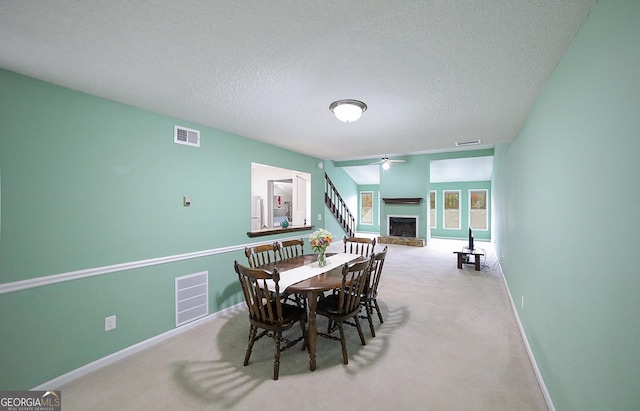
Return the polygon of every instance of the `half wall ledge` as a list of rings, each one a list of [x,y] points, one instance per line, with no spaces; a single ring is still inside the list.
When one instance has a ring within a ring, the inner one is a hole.
[[[315,226],[311,225],[312,226],[289,226],[286,228],[280,228],[280,227],[264,229],[253,231],[247,232],[247,236],[252,238],[255,237],[265,236],[269,235],[285,233],[301,231],[313,230]]]
[[[419,197],[417,198],[384,198],[382,199],[385,204],[405,204],[416,205],[421,203],[423,199],[423,198]]]
[[[419,247],[425,247],[426,243],[425,239],[421,238],[412,237],[390,236],[379,236],[377,242],[379,244],[391,244],[412,246]]]

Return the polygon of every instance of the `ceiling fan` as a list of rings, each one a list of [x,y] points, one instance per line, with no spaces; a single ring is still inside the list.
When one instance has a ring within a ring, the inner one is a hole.
[[[395,163],[402,163],[406,161],[404,160],[398,160],[390,159],[385,155],[381,160],[370,164],[374,165],[377,164],[381,164],[383,169],[389,169],[389,167]]]

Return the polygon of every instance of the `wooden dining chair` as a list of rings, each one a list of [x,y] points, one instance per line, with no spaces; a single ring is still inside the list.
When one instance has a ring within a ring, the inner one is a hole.
[[[244,366],[248,365],[254,343],[265,335],[272,337],[275,343],[273,379],[278,381],[280,360],[280,354],[300,341],[304,341],[302,349],[304,350],[308,345],[307,331],[305,325],[306,311],[302,308],[282,302],[279,297],[279,280],[280,276],[276,268],[272,273],[268,271],[244,266],[235,261],[234,267],[239,279],[249,313],[250,330],[248,346],[244,361]],[[302,332],[302,336],[292,340],[283,339],[282,332],[293,327],[295,323],[299,324]],[[274,284],[274,292],[270,291],[267,285],[268,280],[272,280]],[[259,329],[264,330],[258,334]]]
[[[280,257],[282,260],[300,256],[304,254],[304,239],[295,239],[293,240],[285,240],[281,242],[281,246],[279,248]]]
[[[278,245],[277,243],[272,243],[270,244],[263,244],[250,247],[245,247],[245,256],[247,257],[248,263],[251,268],[255,268],[260,266],[266,264],[274,262],[279,258]]]
[[[327,317],[329,321],[329,328],[327,333],[317,332],[320,336],[340,341],[342,347],[343,363],[348,365],[348,357],[344,332],[343,324],[354,325],[357,329],[362,345],[367,345],[358,319],[360,311],[360,304],[361,296],[369,276],[373,260],[367,257],[365,260],[351,265],[345,264],[342,269],[342,283],[337,293],[329,295],[317,302],[316,314]],[[339,338],[331,334],[337,328],[339,331]],[[353,319],[353,324],[347,321]]]
[[[386,245],[382,252],[374,254],[371,271],[369,278],[361,296],[361,305],[366,309],[366,316],[361,316],[361,318],[367,318],[372,336],[375,337],[375,332],[372,319],[373,315],[373,308],[376,310],[380,323],[383,323],[383,319],[380,308],[377,301],[378,289],[383,267],[387,252],[387,247]]]
[[[376,240],[374,239],[359,237],[347,237],[345,236],[343,240],[344,244],[344,252],[352,254],[358,254],[362,256],[370,256],[373,254],[376,243]]]

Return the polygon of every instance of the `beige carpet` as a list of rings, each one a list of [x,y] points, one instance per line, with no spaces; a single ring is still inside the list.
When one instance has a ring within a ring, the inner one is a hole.
[[[355,328],[347,326],[349,365],[343,365],[339,342],[318,338],[317,371],[309,372],[307,353],[298,345],[282,354],[279,381],[272,381],[273,355],[273,340],[264,338],[257,342],[249,366],[242,366],[249,328],[245,311],[239,311],[213,320],[62,387],[63,410],[222,410],[226,409],[283,410],[345,409],[358,410],[541,410],[547,409],[511,310],[508,297],[499,269],[491,271],[497,261],[489,243],[476,244],[488,252],[487,267],[477,273],[470,264],[458,271],[453,251],[461,249],[463,242],[448,240],[433,240],[425,248],[390,245],[381,282],[379,302],[383,311],[384,324],[375,323],[377,337],[371,338],[366,321],[361,322],[368,345],[361,346]],[[325,327],[327,322],[319,317],[319,327]],[[341,251],[335,243],[330,250]]]

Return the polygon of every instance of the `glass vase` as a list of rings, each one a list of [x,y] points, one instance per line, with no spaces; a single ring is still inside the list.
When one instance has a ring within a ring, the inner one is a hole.
[[[318,265],[319,267],[323,267],[327,265],[325,250],[320,250],[322,251],[319,251],[317,259]]]

